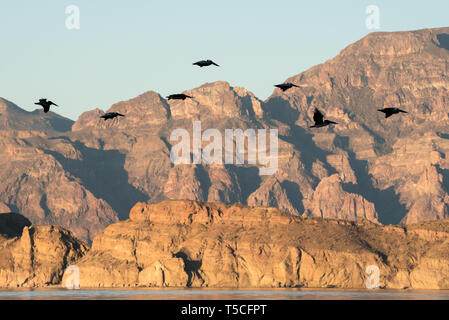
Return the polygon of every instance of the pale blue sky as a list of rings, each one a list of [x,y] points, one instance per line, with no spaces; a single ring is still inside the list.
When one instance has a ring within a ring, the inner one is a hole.
[[[366,15],[365,10],[368,5],[377,5],[380,9],[380,31],[396,31],[449,26],[449,0],[418,1],[394,0],[345,0],[341,1],[321,0],[308,1],[220,0],[161,1],[139,0],[120,1],[106,0],[0,0],[0,96],[12,101],[27,110],[35,110],[33,102],[42,97],[47,97],[62,106],[56,112],[73,119],[83,112],[98,107],[105,110],[115,102],[132,98],[148,90],[154,90],[164,96],[196,87],[206,82],[221,80],[228,81],[234,86],[242,86],[255,93],[260,99],[265,99],[273,92],[273,85],[337,55],[343,48],[371,32],[365,25]],[[80,8],[81,30],[67,30],[65,24],[66,16],[65,7],[74,4]],[[221,67],[199,68],[191,65],[195,61],[208,58],[215,60]]]

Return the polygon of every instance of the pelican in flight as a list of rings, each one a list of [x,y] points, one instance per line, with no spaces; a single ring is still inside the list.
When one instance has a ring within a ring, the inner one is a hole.
[[[319,110],[315,108],[313,119],[315,123],[314,125],[309,128],[322,127],[323,127],[327,126],[331,124],[336,124],[338,123],[328,120],[324,120],[324,116]]]
[[[219,66],[219,65],[214,62],[213,61],[208,59],[209,60],[203,60],[193,63],[193,65],[196,65],[200,67],[203,67],[212,65]]]
[[[191,98],[191,99],[194,97],[184,94],[174,94],[167,96],[167,99],[170,100],[185,100],[187,98]]]
[[[385,118],[387,118],[393,115],[393,114],[404,113],[409,113],[407,112],[395,107],[394,108],[390,108],[378,109],[378,111],[383,112],[385,114]]]
[[[290,83],[284,83],[275,85],[274,86],[280,89],[284,92],[289,89],[293,87],[302,87],[302,85],[297,85]]]
[[[124,115],[116,112],[109,112],[105,114],[100,117],[101,118],[105,119],[103,120],[105,121],[109,119],[113,119],[118,117],[120,116],[124,117]]]
[[[39,102],[37,102],[34,104],[42,106],[44,109],[44,113],[45,113],[49,112],[50,108],[50,106],[55,105],[53,106],[58,106],[58,105],[49,100],[42,98],[44,99],[39,99]]]

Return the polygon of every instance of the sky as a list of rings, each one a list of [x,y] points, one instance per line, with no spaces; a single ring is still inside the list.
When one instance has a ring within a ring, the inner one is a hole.
[[[412,0],[340,0],[284,0],[280,1],[250,0],[191,0],[187,1],[117,0],[0,0],[0,96],[29,111],[36,109],[34,103],[40,98],[48,98],[61,106],[53,111],[74,120],[83,112],[97,108],[107,110],[113,103],[130,99],[150,90],[156,91],[164,96],[197,87],[207,82],[222,80],[247,89],[264,101],[273,91],[273,86],[337,55],[342,49],[371,32],[400,31],[449,26],[449,0],[416,1]],[[365,23],[374,13],[365,11],[371,4],[379,8],[378,29],[369,29]],[[79,29],[66,28],[73,25],[73,11],[66,13],[66,8],[74,4],[79,10]],[[221,67],[198,68],[191,63],[204,59],[212,59]]]

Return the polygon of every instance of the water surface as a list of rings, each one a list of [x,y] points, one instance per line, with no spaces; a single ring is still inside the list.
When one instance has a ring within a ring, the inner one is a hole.
[[[262,290],[247,289],[189,289],[143,288],[121,289],[91,289],[71,290],[58,287],[59,288],[25,289],[0,289],[0,300],[12,299],[19,300],[103,300],[119,299],[124,300],[130,299],[135,300],[171,300],[175,299],[190,300],[262,300],[266,299],[271,300],[327,300],[331,299],[344,300],[449,300],[449,290],[363,290],[341,289],[273,289]]]

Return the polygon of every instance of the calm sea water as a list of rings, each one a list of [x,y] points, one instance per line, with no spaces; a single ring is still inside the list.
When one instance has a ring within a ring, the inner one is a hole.
[[[147,288],[129,289],[113,289],[71,290],[59,288],[47,288],[43,289],[26,289],[8,290],[0,289],[0,300],[14,299],[17,300],[31,300],[35,299],[44,300],[83,300],[92,299],[102,300],[119,299],[150,300],[154,299],[163,300],[177,299],[190,300],[216,300],[220,299],[229,300],[237,300],[241,299],[250,300],[268,299],[309,300],[331,299],[344,300],[356,300],[360,299],[377,300],[414,300],[418,299],[445,300],[449,300],[449,290],[440,291],[434,290],[430,291],[400,290],[352,290],[330,289],[281,289],[259,290],[211,289],[151,289]]]

